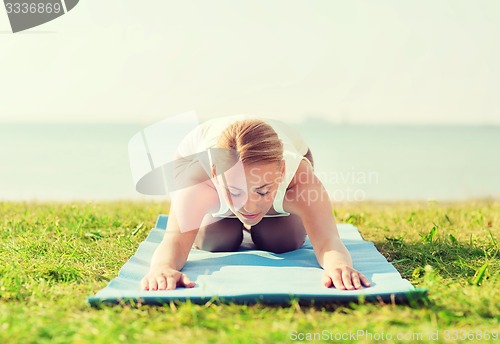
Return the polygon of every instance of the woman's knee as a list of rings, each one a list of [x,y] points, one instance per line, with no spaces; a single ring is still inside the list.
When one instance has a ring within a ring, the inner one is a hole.
[[[282,253],[295,250],[301,247],[305,241],[306,235],[306,231],[299,217],[295,218],[291,214],[292,218],[270,218],[265,222],[253,227],[251,231],[250,231],[252,239],[257,249],[263,250],[275,253]]]
[[[242,226],[239,220],[233,221],[226,221],[229,220],[235,220],[233,219],[222,219],[222,220],[200,228],[194,242],[194,247],[200,249],[213,252],[221,252],[234,251],[238,249],[242,242],[243,238]]]

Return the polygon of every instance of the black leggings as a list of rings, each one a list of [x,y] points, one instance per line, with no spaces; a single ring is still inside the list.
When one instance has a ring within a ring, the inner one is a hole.
[[[305,241],[306,233],[305,229],[300,218],[296,215],[292,214],[288,216],[269,218],[264,218],[249,231],[252,239],[257,249],[278,253],[288,252],[300,248]],[[244,227],[240,220],[235,218],[224,218],[210,225],[200,228],[197,235],[193,247],[213,252],[226,251],[236,251],[242,243]]]

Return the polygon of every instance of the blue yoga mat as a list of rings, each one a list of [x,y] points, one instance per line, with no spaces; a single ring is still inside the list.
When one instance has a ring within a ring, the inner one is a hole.
[[[342,240],[351,254],[356,269],[364,274],[370,280],[372,287],[350,291],[324,287],[321,283],[322,270],[317,261],[311,244],[308,238],[300,249],[280,254],[255,249],[249,235],[245,233],[244,241],[239,250],[235,252],[220,252],[214,253],[202,250],[192,249],[182,272],[197,284],[194,288],[182,288],[166,291],[145,291],[140,289],[140,281],[148,271],[151,258],[155,249],[162,239],[168,219],[167,215],[160,215],[155,226],[137,251],[123,267],[116,278],[94,296],[88,297],[88,301],[93,307],[103,303],[139,302],[145,304],[164,304],[173,301],[184,301],[189,300],[194,303],[204,303],[216,296],[221,302],[287,304],[293,299],[297,299],[301,302],[329,302],[340,303],[356,301],[362,296],[365,300],[403,303],[423,296],[427,293],[427,289],[415,289],[410,282],[402,278],[398,271],[378,252],[373,243],[364,241],[356,227],[349,224],[341,224],[337,226]]]

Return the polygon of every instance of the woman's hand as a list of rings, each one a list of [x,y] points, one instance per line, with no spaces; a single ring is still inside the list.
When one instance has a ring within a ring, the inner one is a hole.
[[[326,268],[322,278],[322,283],[328,288],[333,285],[336,289],[343,290],[350,290],[361,289],[362,286],[369,287],[370,283],[368,279],[361,273],[354,269],[348,265],[342,264],[343,265],[331,266]]]
[[[173,290],[177,287],[182,287],[191,288],[195,286],[195,282],[191,281],[187,276],[179,271],[169,268],[160,268],[158,269],[153,269],[142,279],[141,284],[142,289],[151,291],[156,290]]]

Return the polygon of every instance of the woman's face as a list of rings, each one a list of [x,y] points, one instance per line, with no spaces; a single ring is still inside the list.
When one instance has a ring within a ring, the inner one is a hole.
[[[223,174],[223,187],[228,205],[235,215],[239,218],[241,222],[249,226],[255,225],[261,221],[264,215],[268,212],[272,205],[279,185],[284,177],[284,172],[285,164],[276,162],[270,163],[261,163],[246,165],[240,162]]]

